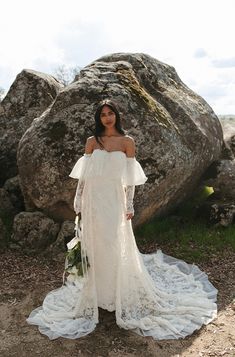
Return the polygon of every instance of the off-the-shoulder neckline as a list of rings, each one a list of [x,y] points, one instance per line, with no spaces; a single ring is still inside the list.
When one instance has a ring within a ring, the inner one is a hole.
[[[120,150],[108,151],[104,149],[102,149],[96,148],[96,150],[95,148],[91,154],[85,154],[83,155],[87,155],[91,156],[95,151],[103,151],[109,154],[114,153],[121,153],[128,159],[133,159],[136,157],[127,157],[125,153],[124,152]]]
[[[104,151],[108,153],[109,154],[116,153],[114,152],[119,152],[124,155],[125,155],[127,159],[133,159],[136,157],[130,157],[126,156],[126,155],[123,151],[119,150],[108,151],[104,149],[94,149],[92,153],[91,156],[93,153],[94,152],[97,150],[100,151]]]

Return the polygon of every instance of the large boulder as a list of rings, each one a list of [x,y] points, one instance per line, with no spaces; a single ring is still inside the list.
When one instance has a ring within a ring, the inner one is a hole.
[[[231,202],[235,202],[235,116],[220,116],[223,132],[224,141],[220,158],[211,164],[202,176],[202,183],[208,186],[212,186],[214,190],[216,200],[220,199],[222,201]]]
[[[58,234],[56,241],[51,244],[47,249],[47,253],[50,253],[51,251],[51,255],[57,255],[64,254],[67,250],[67,244],[70,240],[74,238],[75,234],[74,227],[75,229],[75,225],[73,221],[64,221],[61,226],[61,228]]]
[[[18,248],[23,251],[29,253],[33,252],[42,251],[46,249],[51,244],[56,241],[60,229],[60,225],[51,219],[46,216],[41,212],[24,212],[22,211],[14,217],[13,230],[11,237],[12,241],[18,244]]]
[[[16,176],[11,178],[5,181],[3,188],[8,194],[11,202],[14,207],[15,212],[19,212],[25,210],[24,203],[24,199],[21,190],[19,181],[19,177],[18,175]]]
[[[0,251],[5,247],[6,243],[7,231],[6,226],[5,226],[3,221],[1,217],[0,218]]]
[[[202,184],[213,187],[214,192],[206,202],[199,208],[204,217],[210,222],[218,225],[227,226],[235,222],[235,116],[220,116],[223,132],[224,143],[223,145],[220,159],[212,163],[204,173],[201,179]]]
[[[235,158],[235,116],[229,115],[220,115],[219,118],[222,126],[224,142],[221,155],[221,159],[230,160],[234,160]]]
[[[31,70],[23,70],[16,78],[5,98],[3,100],[0,105],[0,186],[2,186],[6,179],[17,175],[16,153],[19,140],[31,124],[33,119],[41,115],[51,104],[59,91],[63,86],[53,77],[43,73]]]
[[[215,225],[221,225],[225,227],[235,222],[235,116],[220,116],[219,119],[220,119],[223,131],[223,135],[224,141],[220,158],[211,164],[201,177],[201,184],[204,185],[213,187],[214,193],[198,207],[198,215],[201,216],[209,222]]]
[[[133,54],[117,53],[100,58],[84,68],[73,83],[60,92],[52,106],[39,118],[34,120],[20,141],[18,149],[18,164],[22,190],[25,198],[26,207],[39,209],[54,217],[64,220],[72,217],[72,203],[76,183],[67,176],[77,160],[83,154],[86,138],[94,133],[94,113],[98,102],[105,98],[111,98],[119,103],[123,115],[122,122],[129,135],[135,138],[137,148],[136,157],[144,168],[148,180],[144,186],[138,186],[136,190],[134,224],[140,224],[152,217],[173,208],[192,192],[201,175],[210,164],[219,158],[223,141],[221,125],[217,117],[205,100],[190,89],[181,81],[174,68],[145,54]]]
[[[197,211],[198,217],[201,217],[211,224],[215,226],[221,226],[226,227],[234,223],[235,223],[235,206],[234,201],[232,202],[224,202],[220,200],[212,199],[213,200],[208,199],[210,200],[206,200],[203,204],[199,206]]]
[[[13,213],[14,211],[14,207],[11,201],[9,194],[4,188],[0,188],[0,216],[7,215],[9,215]]]
[[[210,166],[202,176],[202,181],[204,185],[208,186],[212,186],[215,194],[216,198],[225,201],[229,201],[233,200],[235,203],[235,160],[221,160],[217,161]]]

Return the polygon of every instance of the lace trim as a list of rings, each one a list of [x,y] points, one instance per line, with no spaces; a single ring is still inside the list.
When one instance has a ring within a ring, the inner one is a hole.
[[[128,185],[126,188],[126,207],[127,213],[131,213],[134,214],[133,199],[134,199],[135,187],[134,185]]]
[[[76,191],[74,199],[74,210],[76,213],[77,215],[80,211],[81,213],[81,203],[82,193],[84,188],[85,182],[80,180],[78,182]]]

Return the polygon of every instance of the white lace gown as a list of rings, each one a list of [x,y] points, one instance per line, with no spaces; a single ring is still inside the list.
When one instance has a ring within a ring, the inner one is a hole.
[[[124,152],[118,151],[109,152],[101,149],[95,149],[92,154],[85,154],[78,160],[69,176],[81,180],[85,181],[82,197],[82,243],[85,247],[90,265],[88,272],[88,278],[79,277],[72,281],[67,279],[64,285],[47,293],[42,305],[32,311],[27,319],[28,324],[38,325],[39,331],[52,339],[60,337],[75,339],[91,333],[99,322],[98,307],[111,311],[115,311],[116,322],[120,328],[131,330],[142,336],[152,336],[155,340],[183,338],[213,320],[217,315],[217,307],[216,302],[217,290],[209,281],[207,275],[196,266],[188,264],[183,261],[164,254],[159,250],[152,254],[143,254],[138,250],[132,228],[132,221],[126,219],[126,205],[125,186],[145,184],[147,178],[139,162],[134,158],[127,158]]]

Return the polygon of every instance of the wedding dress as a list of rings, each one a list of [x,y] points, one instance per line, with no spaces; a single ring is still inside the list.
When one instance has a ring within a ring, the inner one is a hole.
[[[143,254],[138,250],[132,228],[132,221],[126,219],[127,205],[132,210],[133,189],[129,191],[129,198],[125,188],[144,184],[147,178],[139,162],[135,158],[128,158],[123,151],[108,151],[99,149],[95,149],[92,154],[85,154],[78,160],[69,176],[79,180],[76,195],[80,193],[81,203],[82,231],[82,243],[86,250],[89,262],[88,277],[79,276],[74,281],[67,279],[64,285],[48,293],[41,306],[32,311],[27,319],[27,323],[38,325],[39,331],[52,339],[60,337],[75,339],[91,333],[99,322],[98,307],[111,311],[115,311],[116,322],[119,327],[132,331],[143,336],[152,336],[155,340],[183,338],[213,320],[217,314],[217,307],[216,302],[217,290],[209,281],[207,275],[196,266],[164,254],[160,249],[151,254]]]

